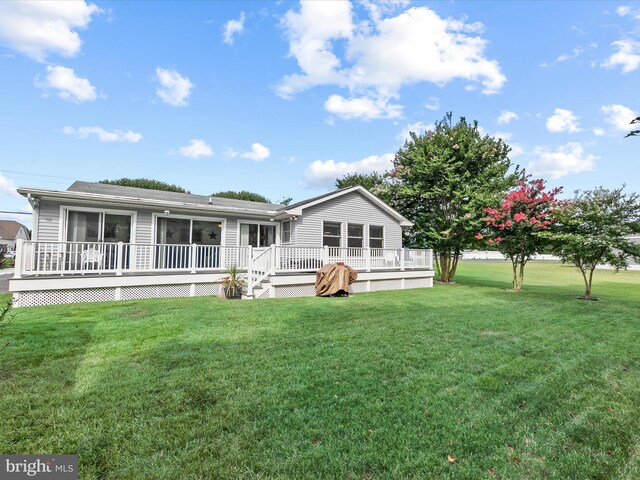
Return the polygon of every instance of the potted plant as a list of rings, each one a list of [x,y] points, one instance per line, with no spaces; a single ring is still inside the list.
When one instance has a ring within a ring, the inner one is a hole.
[[[242,296],[243,289],[246,285],[246,281],[240,273],[237,265],[233,265],[228,267],[226,272],[227,276],[220,281],[223,289],[224,295],[227,299],[240,299]]]

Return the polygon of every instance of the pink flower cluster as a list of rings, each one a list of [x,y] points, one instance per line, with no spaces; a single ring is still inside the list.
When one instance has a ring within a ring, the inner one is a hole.
[[[488,232],[492,232],[488,243],[493,244],[502,242],[507,234],[511,235],[528,234],[535,231],[546,230],[556,222],[555,209],[559,202],[556,198],[561,189],[557,188],[545,193],[544,189],[545,185],[543,180],[539,179],[526,182],[519,182],[515,190],[508,193],[499,208],[489,208],[485,209],[486,216],[484,220]],[[480,232],[474,237],[478,240],[483,240],[484,236]]]

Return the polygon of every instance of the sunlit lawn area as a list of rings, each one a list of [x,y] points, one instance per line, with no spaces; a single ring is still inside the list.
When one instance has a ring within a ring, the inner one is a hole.
[[[505,263],[462,263],[456,285],[427,289],[360,294],[350,298],[313,298],[234,302],[214,298],[170,299],[18,309],[12,323],[0,335],[0,367],[0,453],[80,453],[80,478],[128,479],[289,478],[469,478],[640,479],[640,272],[597,271],[593,290],[600,302],[576,301],[583,288],[576,270],[556,264],[535,263],[528,266],[523,293],[510,293],[510,266]]]

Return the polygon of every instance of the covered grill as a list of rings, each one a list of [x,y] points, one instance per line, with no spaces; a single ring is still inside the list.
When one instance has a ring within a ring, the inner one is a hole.
[[[327,296],[343,294],[347,296],[349,289],[349,285],[355,282],[358,276],[356,270],[346,265],[338,263],[339,264],[328,264],[324,266],[316,272],[315,290],[317,296]]]

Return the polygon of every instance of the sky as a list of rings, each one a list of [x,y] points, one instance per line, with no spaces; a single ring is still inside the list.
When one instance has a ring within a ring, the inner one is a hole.
[[[512,147],[510,159],[535,177],[546,179],[550,187],[563,186],[565,193],[602,186],[640,192],[640,138],[625,138],[631,120],[640,114],[640,2],[425,2],[402,0],[342,0],[301,2],[122,2],[4,1],[0,5],[0,211],[30,212],[27,201],[14,192],[19,185],[64,190],[74,181],[145,177],[178,185],[194,193],[207,195],[222,190],[256,191],[275,202],[287,197],[300,200],[334,189],[335,179],[346,174],[387,170],[409,131],[424,132],[451,110],[455,119],[477,120],[482,133],[501,138]],[[16,219],[30,226],[29,215],[0,214],[0,219]]]

